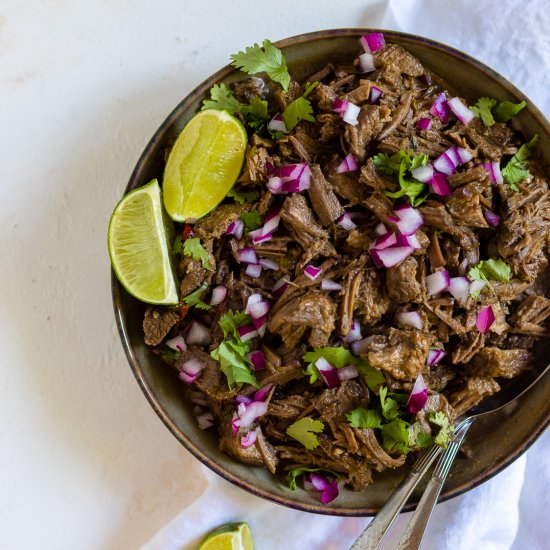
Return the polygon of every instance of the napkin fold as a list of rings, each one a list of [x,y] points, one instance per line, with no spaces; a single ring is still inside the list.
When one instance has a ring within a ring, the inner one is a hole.
[[[458,48],[486,63],[518,86],[549,117],[550,111],[550,43],[550,11],[542,0],[524,0],[520,2],[509,0],[389,0],[383,6],[378,2],[362,21],[350,21],[349,26],[377,27],[423,35]],[[527,469],[531,476],[526,477],[527,456],[523,456],[497,476],[470,492],[437,506],[429,526],[429,534],[423,546],[423,550],[467,550],[542,549],[547,526],[541,521],[549,506],[550,468],[541,466],[530,454],[529,459],[537,465]],[[316,515],[289,509],[257,498],[230,484],[204,468],[208,486],[203,495],[186,508],[143,546],[143,550],[193,550],[209,530],[229,521],[247,521],[251,527],[258,550],[346,550],[371,520],[367,518],[342,518]],[[402,514],[397,520],[384,548],[394,548],[411,514]],[[537,444],[537,455],[550,456],[550,438],[546,437]]]

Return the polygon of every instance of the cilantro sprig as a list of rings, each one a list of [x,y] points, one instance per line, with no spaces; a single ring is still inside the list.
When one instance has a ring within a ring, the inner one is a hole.
[[[429,159],[428,155],[418,155],[413,157],[411,152],[400,151],[390,156],[384,153],[380,153],[373,157],[373,162],[380,171],[388,175],[393,175],[397,173],[400,187],[399,191],[393,192],[385,192],[386,195],[392,198],[408,197],[410,204],[414,207],[418,206],[425,201],[429,193],[428,186],[414,179],[410,173],[416,168],[424,166],[428,163]]]
[[[230,56],[232,60],[232,65],[246,73],[251,74],[255,74],[265,72],[273,80],[280,83],[285,91],[287,90],[291,80],[286,63],[286,58],[282,52],[267,39],[263,41],[262,46],[255,44],[251,47],[247,47],[244,52],[239,52]]]
[[[507,101],[500,102],[495,99],[487,97],[481,97],[471,109],[477,117],[478,116],[487,127],[491,127],[497,122],[507,122],[525,108],[527,102],[523,101],[517,104]]]
[[[210,310],[211,306],[202,301],[202,299],[209,285],[205,281],[198,289],[186,296],[183,300],[185,304],[189,306],[193,306],[197,308],[205,310]]]
[[[304,120],[312,122],[316,121],[313,115],[313,107],[307,97],[320,82],[315,81],[315,82],[306,84],[306,88],[302,96],[290,102],[283,112],[282,116],[287,132],[290,132],[300,121]]]
[[[262,222],[258,211],[254,210],[255,211],[245,212],[241,214],[240,219],[244,224],[247,231],[252,231],[259,228]]]
[[[324,423],[318,420],[315,420],[309,417],[304,417],[295,422],[288,427],[286,431],[287,435],[299,442],[308,450],[313,450],[319,446],[319,441],[316,434],[321,433],[324,429]]]
[[[259,198],[259,193],[256,191],[239,191],[232,187],[225,197],[232,198],[239,204],[251,203],[255,202]]]
[[[314,468],[298,466],[290,470],[287,475],[287,479],[289,487],[292,491],[296,490],[297,482],[297,478],[306,473],[322,472],[331,476],[335,477],[339,477],[339,474],[331,470],[323,468]]]
[[[202,245],[199,237],[187,238],[183,243],[182,251],[184,255],[192,258],[196,261],[200,261],[205,269],[209,270],[213,269],[209,261],[209,257],[207,252]]]
[[[502,175],[505,183],[509,184],[514,191],[518,191],[517,183],[520,183],[526,179],[531,175],[529,171],[527,162],[530,157],[532,150],[538,141],[539,137],[536,133],[528,143],[522,145],[516,153],[502,170]]]
[[[468,276],[471,281],[485,281],[494,294],[494,289],[490,283],[491,279],[493,281],[509,282],[511,275],[511,268],[505,261],[500,258],[496,259],[482,260],[468,271]],[[472,293],[470,294],[475,298],[479,295],[480,291]]]

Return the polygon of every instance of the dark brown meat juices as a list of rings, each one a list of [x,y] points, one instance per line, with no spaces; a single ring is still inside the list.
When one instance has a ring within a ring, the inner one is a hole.
[[[550,314],[550,305],[539,279],[548,264],[550,201],[548,183],[536,162],[522,161],[527,174],[515,185],[502,180],[501,171],[526,140],[501,121],[488,126],[478,117],[454,115],[452,90],[401,47],[390,43],[373,54],[375,70],[360,74],[357,68],[328,66],[317,74],[322,79],[309,96],[315,122],[302,120],[287,134],[249,129],[249,151],[234,194],[184,233],[184,238],[199,238],[209,265],[183,253],[179,265],[182,305],[174,309],[148,308],[144,321],[145,341],[184,374],[194,406],[212,411],[222,450],[250,465],[265,465],[273,474],[297,466],[330,470],[356,491],[372,482],[372,473],[403,465],[407,452],[424,446],[414,435],[418,429],[431,443],[442,426],[433,421],[435,413],[452,420],[498,389],[531,365],[534,341],[550,336],[545,323]],[[392,440],[387,429],[351,421],[350,413],[359,409],[376,413],[384,426],[396,421],[409,432],[407,443]],[[281,111],[304,93],[306,83],[292,82],[286,94],[279,90],[270,100],[270,113]],[[317,444],[307,445],[286,431],[303,418],[321,422],[315,437]],[[428,398],[420,411],[411,411],[406,402],[419,375],[426,382]],[[260,80],[252,79],[234,85],[235,98],[246,101],[265,92]],[[324,348],[339,348],[347,353],[343,364]],[[226,289],[222,301],[214,300],[213,289]],[[354,117],[345,119],[349,103],[358,108]],[[224,321],[229,313],[242,316],[231,324]],[[418,167],[433,171],[427,180]],[[398,406],[391,413],[388,397]]]

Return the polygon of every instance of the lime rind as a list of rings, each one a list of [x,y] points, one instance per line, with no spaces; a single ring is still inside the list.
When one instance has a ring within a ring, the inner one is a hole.
[[[251,532],[249,526],[245,521],[238,523],[231,523],[223,525],[208,534],[201,544],[198,550],[254,550],[254,546]]]
[[[174,226],[163,211],[161,191],[157,180],[153,180],[148,184],[134,190],[124,196],[115,208],[111,216],[108,231],[108,247],[112,267],[119,281],[131,295],[144,302],[159,305],[173,305],[178,303],[178,290],[170,244]]]

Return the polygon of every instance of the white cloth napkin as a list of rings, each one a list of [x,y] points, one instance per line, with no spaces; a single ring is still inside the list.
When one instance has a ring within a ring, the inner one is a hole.
[[[356,25],[399,30],[432,38],[460,49],[486,63],[516,84],[546,115],[550,116],[550,43],[550,11],[542,0],[525,0],[521,2],[509,0],[390,0],[383,6],[379,4]],[[526,456],[521,457],[502,473],[474,490],[436,507],[423,548],[427,550],[501,550],[513,548],[517,550],[548,548],[544,535],[549,533],[545,518],[550,504],[550,463],[550,438],[547,433]],[[258,550],[346,550],[370,520],[366,518],[340,518],[314,515],[285,508],[257,498],[235,487],[203,468],[209,485],[202,496],[185,509],[143,546],[143,550],[192,550],[208,531],[228,521],[247,521],[251,526]],[[394,548],[411,514],[402,514],[397,521],[384,548]]]

